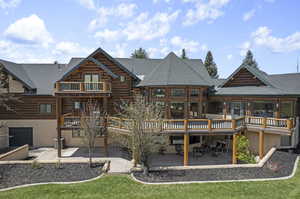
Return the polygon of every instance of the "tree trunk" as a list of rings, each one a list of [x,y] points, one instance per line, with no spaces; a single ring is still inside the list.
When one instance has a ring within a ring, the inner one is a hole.
[[[89,166],[92,167],[92,154],[91,147],[89,147]]]

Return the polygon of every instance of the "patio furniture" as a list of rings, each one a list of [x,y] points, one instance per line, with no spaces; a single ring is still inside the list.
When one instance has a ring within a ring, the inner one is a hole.
[[[175,150],[177,155],[181,155],[182,157],[183,153],[183,146],[179,144],[176,144],[175,146]]]
[[[197,146],[193,147],[193,157],[199,157],[203,156],[203,155],[205,151],[206,150],[202,147],[195,147]]]

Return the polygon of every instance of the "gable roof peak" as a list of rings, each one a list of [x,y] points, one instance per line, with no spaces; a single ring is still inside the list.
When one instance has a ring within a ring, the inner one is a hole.
[[[182,85],[188,85],[207,86],[212,86],[211,80],[201,75],[209,75],[207,74],[201,74],[190,65],[182,59],[177,56],[174,52],[170,52],[152,71],[138,86],[158,86],[177,85],[175,86]]]

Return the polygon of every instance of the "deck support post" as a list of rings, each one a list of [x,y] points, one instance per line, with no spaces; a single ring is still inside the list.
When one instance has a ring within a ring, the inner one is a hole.
[[[106,134],[104,137],[104,152],[106,157],[108,157],[108,138]]]
[[[105,114],[108,114],[108,101],[107,97],[104,97],[103,100],[103,107]]]
[[[188,166],[189,160],[189,156],[188,158],[189,154],[189,136],[186,132],[184,135],[184,166]]]
[[[233,134],[232,145],[232,164],[237,164],[237,134]]]
[[[265,132],[261,131],[259,133],[259,158],[262,159],[263,159],[264,155],[264,133]]]
[[[61,115],[62,109],[61,111],[62,103],[62,99],[60,97],[56,97],[56,107],[57,123],[57,157],[61,158],[61,148],[62,150],[61,141]]]

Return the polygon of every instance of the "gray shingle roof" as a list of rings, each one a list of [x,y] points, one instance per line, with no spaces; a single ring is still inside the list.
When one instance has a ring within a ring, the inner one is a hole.
[[[283,96],[294,95],[299,96],[300,94],[300,73],[291,73],[289,74],[267,75],[268,80],[271,84],[271,86],[251,86],[231,87],[227,87],[219,88],[221,87],[216,87],[216,92],[213,94],[218,95],[245,95],[243,96],[251,95],[272,96]],[[222,82],[222,80],[219,81]]]
[[[258,87],[254,86],[242,86],[240,87],[230,87],[218,88],[216,89],[216,93],[213,94],[215,95],[219,95],[240,96],[244,95],[245,96],[250,95],[248,96],[259,95],[265,96],[276,95],[285,95],[285,93],[280,89],[268,86],[262,86]]]
[[[138,86],[155,86],[178,85],[195,85],[208,86],[212,86],[213,84],[205,75],[200,73],[200,70],[196,70],[195,68],[178,57],[172,52],[164,58],[152,71],[152,72],[148,75],[142,80]]]
[[[221,79],[211,79],[208,74],[200,59],[191,59],[183,60],[179,58],[173,53],[172,53],[164,59],[142,59],[120,58],[115,58],[115,60],[129,71],[137,76],[144,76],[144,81],[140,82],[145,84],[154,85],[215,85],[216,89],[215,95],[245,95],[243,96],[252,95],[273,96],[280,95],[293,95],[300,96],[300,73],[281,74],[275,75],[269,75],[257,69],[249,69],[249,71],[253,73],[268,85],[259,87],[252,86],[244,87],[234,87],[220,88],[218,86],[229,80]],[[68,64],[19,64],[3,60],[0,60],[0,63],[4,65],[7,71],[29,88],[36,89],[37,91],[36,95],[52,95],[54,84],[59,79],[68,71],[86,58],[72,58]]]
[[[37,91],[36,95],[51,95],[53,91],[55,82],[58,80],[61,75],[65,73],[65,72],[68,68],[66,64],[19,64],[20,66],[24,68],[28,75],[29,74],[32,81],[36,86]]]
[[[137,76],[146,78],[155,68],[155,67],[163,61],[163,59],[144,59],[126,58],[114,58],[118,61],[123,65],[129,70],[136,74]],[[195,70],[202,75],[202,77],[210,81],[211,79],[205,67],[204,67],[203,63],[201,59],[184,59],[182,61],[191,66]]]
[[[0,62],[5,68],[8,72],[9,73],[17,79],[21,81],[24,85],[30,89],[32,89],[36,88],[36,86],[31,79],[28,74],[21,65],[11,62],[3,60],[0,59]]]

